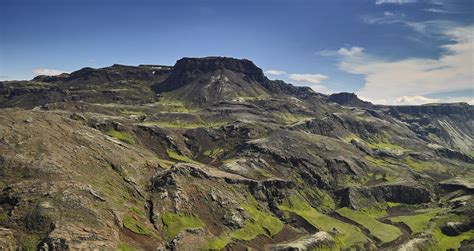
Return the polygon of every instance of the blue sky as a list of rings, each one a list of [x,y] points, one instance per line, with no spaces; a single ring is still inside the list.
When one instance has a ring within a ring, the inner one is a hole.
[[[322,1],[284,0],[251,0],[166,1],[152,0],[147,1],[117,0],[0,0],[0,80],[29,79],[38,74],[54,74],[73,71],[86,66],[103,67],[116,63],[134,65],[145,63],[173,65],[178,58],[216,55],[250,59],[267,72],[267,76],[273,79],[282,79],[293,84],[310,86],[317,91],[327,93],[344,91],[355,92],[365,99],[382,104],[413,104],[436,102],[473,101],[473,61],[474,1],[448,0],[329,0]]]

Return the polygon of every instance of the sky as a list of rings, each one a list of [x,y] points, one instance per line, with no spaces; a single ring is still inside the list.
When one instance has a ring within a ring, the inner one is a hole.
[[[405,105],[438,102],[468,102],[474,105],[474,0],[295,0],[132,0],[0,0],[0,80],[30,79],[37,75],[53,75],[77,70],[83,67],[105,67],[116,63],[129,65],[148,64],[172,65],[183,57],[225,56],[252,60],[271,79],[280,79],[298,86],[309,86],[320,93],[353,92],[363,99],[379,104]]]

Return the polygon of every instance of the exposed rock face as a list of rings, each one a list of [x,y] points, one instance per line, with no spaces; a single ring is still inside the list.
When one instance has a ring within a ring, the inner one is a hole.
[[[184,58],[177,61],[169,78],[165,82],[154,87],[156,92],[169,92],[180,88],[192,82],[203,74],[213,72],[225,70],[243,74],[249,78],[249,80],[253,80],[259,82],[263,82],[265,79],[263,71],[250,61],[248,60],[240,60],[231,58],[219,57],[209,57],[205,58]]]
[[[447,222],[443,227],[442,225],[441,230],[445,235],[452,236],[456,236],[472,229],[474,229],[474,220],[470,222]]]
[[[306,251],[322,249],[330,249],[335,246],[335,241],[333,237],[329,233],[321,231],[309,236],[303,237],[295,241],[285,244],[271,245],[270,248],[271,251]]]
[[[3,250],[13,250],[18,246],[13,234],[13,232],[9,229],[0,227],[0,249]]]
[[[328,97],[328,101],[337,103],[341,105],[348,106],[358,107],[371,108],[374,106],[372,103],[365,101],[359,99],[356,94],[352,93],[343,92],[339,93],[332,94]]]
[[[356,209],[373,206],[376,203],[393,202],[409,204],[418,204],[430,202],[432,197],[429,191],[425,188],[408,185],[400,185],[395,184],[393,185],[384,185],[368,187],[351,187],[340,190],[336,193],[340,200],[341,206],[347,206]]]
[[[422,233],[413,238],[406,243],[400,246],[397,250],[400,251],[416,251],[427,250],[431,250],[435,248],[437,244],[437,242],[433,235],[429,234],[426,234]]]

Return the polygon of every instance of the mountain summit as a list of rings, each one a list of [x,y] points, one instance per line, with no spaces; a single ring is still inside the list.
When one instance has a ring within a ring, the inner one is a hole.
[[[204,58],[184,58],[177,61],[170,76],[164,82],[153,85],[153,89],[158,93],[164,93],[169,92],[171,96],[180,98],[196,105],[203,106],[207,104],[213,104],[221,102],[270,96],[274,94],[292,94],[306,92],[311,92],[309,88],[297,87],[278,81],[272,81],[265,77],[263,71],[252,62],[245,59],[238,59],[223,57],[208,57]]]

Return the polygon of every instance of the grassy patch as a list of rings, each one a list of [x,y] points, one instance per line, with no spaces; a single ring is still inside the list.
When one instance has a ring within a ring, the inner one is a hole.
[[[109,130],[106,134],[119,140],[129,144],[133,145],[136,143],[134,138],[130,133],[117,131],[115,130]]]
[[[172,161],[167,160],[159,159],[157,161],[160,167],[167,169],[171,167],[173,165],[177,163]]]
[[[205,151],[205,152],[202,154],[211,158],[215,158],[222,154],[223,152],[224,154],[224,149],[220,148],[216,148],[214,149]]]
[[[137,250],[137,249],[133,247],[126,243],[120,243],[117,248],[118,248],[119,251],[133,251]]]
[[[390,221],[395,222],[402,222],[409,226],[413,233],[414,234],[422,232],[428,229],[428,224],[438,213],[442,211],[441,209],[431,209],[429,210],[417,211],[421,213],[415,215],[411,215],[394,217],[390,218]]]
[[[198,111],[198,109],[196,109],[189,107],[182,101],[181,100],[170,97],[165,94],[161,94],[162,96],[159,101],[154,104],[156,104],[160,105],[162,109],[161,110],[169,112],[182,113],[188,113],[196,111]]]
[[[450,214],[446,214],[446,210],[439,208],[435,209],[419,210],[420,214],[390,218],[391,221],[396,222],[402,222],[408,225],[414,234],[417,233],[424,232],[431,233],[436,239],[438,243],[438,250],[456,249],[456,250],[460,247],[460,243],[464,240],[470,239],[474,238],[474,230],[462,233],[457,236],[449,236],[445,235],[441,232],[440,227],[449,221],[463,221],[468,220],[465,218],[458,215]]]
[[[130,210],[136,214],[142,217],[146,217],[145,213],[141,210],[135,207],[131,207]]]
[[[445,235],[438,229],[436,229],[433,233],[438,242],[438,246],[439,250],[445,250],[452,249],[456,250],[459,248],[462,241],[465,240],[474,238],[474,230],[469,231],[461,234],[457,236],[449,236]]]
[[[311,118],[310,117],[296,114],[287,112],[277,112],[273,113],[277,118],[279,121],[285,124],[293,124],[301,121],[307,119]]]
[[[330,217],[320,213],[306,202],[296,196],[292,196],[289,200],[282,204],[278,206],[280,210],[289,212],[294,213],[302,217],[317,228],[328,232],[332,232],[334,228],[337,232],[335,239],[336,238],[338,245],[342,248],[347,248],[356,245],[362,244],[368,242],[368,240],[361,231],[360,229],[352,225],[342,222]]]
[[[191,159],[186,156],[178,154],[178,153],[173,150],[169,149],[167,149],[167,153],[170,158],[181,162],[192,163],[199,163]]]
[[[220,250],[226,247],[227,245],[231,240],[231,239],[230,235],[222,235],[222,236],[211,238],[209,238],[202,248],[202,249],[209,250]]]
[[[251,196],[246,205],[241,206],[251,215],[249,219],[244,222],[244,227],[240,229],[233,232],[224,234],[218,237],[209,239],[203,248],[208,249],[222,249],[233,239],[248,241],[255,239],[259,235],[267,235],[272,236],[276,234],[281,231],[284,225],[280,220],[269,213],[262,211],[258,209],[258,204],[254,198]]]
[[[172,239],[180,232],[183,230],[188,229],[205,227],[205,223],[199,218],[195,216],[191,215],[181,215],[167,212],[162,215],[161,218],[164,226],[164,230],[168,238]]]
[[[172,128],[188,129],[201,128],[218,128],[222,126],[227,124],[229,122],[222,121],[200,122],[183,121],[177,120],[173,120],[175,121],[149,121],[142,123],[143,125],[150,126],[154,126]]]
[[[363,140],[361,138],[354,134],[350,134],[342,138],[343,141],[347,143],[351,143],[352,140],[355,140],[359,142],[363,142]]]
[[[243,207],[250,215],[252,220],[258,225],[262,228],[266,230],[272,236],[278,233],[283,228],[284,224],[277,218],[270,214],[266,212],[261,211],[257,209],[257,203],[253,197],[251,197],[250,202],[249,204],[243,205]]]
[[[139,234],[150,236],[153,234],[152,230],[148,228],[134,218],[133,216],[129,215],[125,215],[123,219],[123,226],[133,232]]]
[[[377,220],[378,216],[386,214],[383,211],[382,214],[376,212],[373,215],[371,211],[357,211],[347,208],[342,208],[336,211],[341,215],[354,221],[360,224],[369,230],[371,234],[378,238],[383,243],[389,242],[394,240],[400,236],[402,232],[398,228],[391,225],[385,224]]]
[[[365,155],[365,159],[372,163],[377,165],[380,166],[386,166],[389,164],[384,160],[380,159],[372,157],[372,156],[367,155],[366,157]]]

